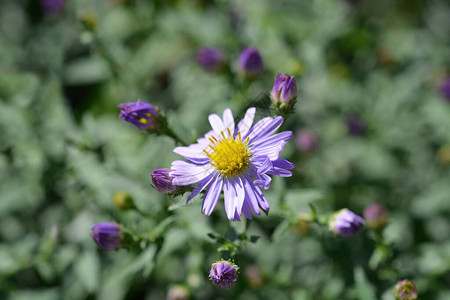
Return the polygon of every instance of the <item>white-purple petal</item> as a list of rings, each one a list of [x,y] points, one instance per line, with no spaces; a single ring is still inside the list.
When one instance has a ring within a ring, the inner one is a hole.
[[[194,145],[187,147],[177,147],[172,151],[194,162],[199,163],[205,163],[209,161],[209,159],[200,147],[191,147]]]
[[[277,117],[266,124],[263,127],[256,130],[249,134],[250,139],[249,140],[249,144],[257,143],[260,139],[262,140],[274,133],[280,127],[283,122],[283,117],[279,116]]]
[[[234,136],[234,132],[235,126],[234,119],[232,113],[230,109],[226,109],[223,114],[223,122],[224,126],[230,130],[231,136]],[[228,130],[225,129],[225,133],[228,138]]]
[[[214,173],[211,173],[202,180],[200,182],[194,189],[191,193],[186,201],[186,203],[187,203],[201,192],[213,179],[215,175]]]
[[[205,194],[203,203],[202,207],[202,211],[205,215],[209,216],[212,212],[217,203],[219,197],[222,190],[223,183],[223,179],[219,176],[215,176],[212,180],[212,181],[207,190]]]
[[[221,118],[216,114],[210,114],[208,118],[211,125],[211,126],[217,135],[218,134],[220,137],[221,132],[225,130],[225,127],[223,123]]]
[[[256,110],[256,108],[252,107],[247,110],[245,115],[243,119],[238,123],[237,130],[238,131],[241,133],[241,137],[245,137],[250,129],[253,122]]]
[[[259,139],[257,143],[252,143],[252,148],[263,147],[269,147],[276,144],[281,141],[287,142],[288,141],[293,137],[293,133],[290,131],[285,131],[283,132],[282,132],[266,138],[267,139]]]

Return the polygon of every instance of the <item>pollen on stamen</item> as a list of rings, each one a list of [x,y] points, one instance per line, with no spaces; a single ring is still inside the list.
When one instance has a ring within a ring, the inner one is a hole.
[[[234,139],[229,128],[227,127],[228,137],[225,136],[224,131],[221,132],[222,140],[219,140],[212,135],[209,139],[212,144],[208,146],[213,150],[210,154],[207,150],[203,150],[210,160],[210,164],[215,167],[225,176],[236,176],[246,171],[249,165],[251,154],[247,146],[249,139],[248,137],[243,143],[240,132],[238,132],[238,137]]]

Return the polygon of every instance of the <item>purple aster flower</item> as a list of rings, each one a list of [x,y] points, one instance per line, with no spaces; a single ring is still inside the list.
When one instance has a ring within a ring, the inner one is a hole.
[[[234,264],[229,261],[222,260],[213,264],[210,273],[210,278],[216,286],[223,288],[227,288],[232,286],[236,283],[238,276],[238,267]]]
[[[173,185],[185,185],[199,183],[187,199],[189,201],[207,187],[201,211],[209,217],[216,205],[222,190],[224,191],[224,204],[227,215],[230,220],[240,220],[242,212],[248,219],[252,218],[252,210],[256,215],[260,215],[259,207],[267,213],[269,209],[269,204],[260,189],[268,189],[272,179],[267,175],[276,175],[288,178],[293,173],[288,169],[292,169],[296,166],[279,156],[286,142],[292,138],[292,132],[286,131],[273,135],[283,122],[283,118],[279,116],[275,118],[269,117],[264,118],[252,126],[256,108],[249,108],[244,117],[236,126],[230,109],[225,110],[221,119],[216,113],[209,116],[209,121],[213,129],[206,134],[204,138],[198,139],[196,144],[185,147],[176,147],[174,152],[186,158],[190,161],[173,161],[172,166]]]
[[[200,66],[205,70],[209,72],[217,72],[221,70],[224,66],[225,62],[225,57],[223,53],[219,50],[214,48],[210,48],[204,47],[199,50],[197,54],[197,61]]]
[[[319,143],[319,139],[317,135],[313,132],[309,130],[300,130],[296,135],[295,141],[298,150],[304,152],[310,152],[316,149]]]
[[[450,76],[446,77],[442,80],[442,81],[439,88],[441,92],[441,93],[447,101],[450,101]]]
[[[263,61],[261,56],[258,51],[255,47],[248,47],[243,50],[239,58],[238,63],[238,68],[240,72],[249,77],[253,77],[258,75],[262,73],[263,69]]]
[[[347,209],[342,209],[333,215],[330,220],[329,225],[330,230],[331,230],[340,236],[345,237],[350,237],[364,230],[364,223],[365,225],[364,219]]]
[[[63,9],[65,4],[65,0],[41,0],[41,4],[44,10],[45,11],[50,13],[59,12]]]
[[[382,228],[386,225],[388,217],[388,213],[386,209],[382,204],[378,203],[372,203],[366,207],[363,214],[365,220],[368,227],[375,229],[380,229]]]
[[[274,80],[274,84],[271,92],[271,96],[272,100],[276,103],[281,102],[287,105],[289,103],[297,98],[297,87],[294,76],[291,77],[286,74],[282,76],[280,72]]]
[[[414,283],[406,279],[397,283],[395,287],[395,291],[394,294],[397,300],[416,300],[418,297],[418,295],[416,287]]]
[[[355,115],[349,115],[346,120],[347,130],[350,135],[358,136],[359,135],[364,135],[366,131],[366,126],[363,120],[359,116]]]
[[[107,251],[115,250],[121,247],[122,237],[122,230],[121,226],[115,223],[108,222],[104,222],[95,225],[91,227],[92,233],[92,237],[98,246]]]
[[[139,98],[137,102],[121,103],[118,107],[121,111],[119,117],[123,120],[128,122],[132,124],[136,127],[141,130],[147,130],[154,129],[155,125],[155,119],[159,116],[157,107],[147,102],[142,102]]]
[[[152,182],[153,182],[152,187],[156,190],[164,194],[170,194],[176,191],[177,187],[172,184],[172,179],[173,179],[170,175],[171,170],[169,169],[156,169],[151,172]]]

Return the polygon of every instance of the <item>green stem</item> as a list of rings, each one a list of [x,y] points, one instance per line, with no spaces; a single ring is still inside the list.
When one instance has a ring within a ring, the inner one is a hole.
[[[164,134],[170,137],[175,140],[176,143],[183,146],[187,146],[187,144],[180,138],[178,136],[172,129],[168,127],[165,131]]]

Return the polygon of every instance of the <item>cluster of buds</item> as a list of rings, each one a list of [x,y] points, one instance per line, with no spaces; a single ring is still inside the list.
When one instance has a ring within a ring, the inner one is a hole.
[[[237,65],[237,69],[239,73],[248,78],[252,78],[256,77],[262,73],[264,68],[263,60],[258,50],[254,47],[246,47],[241,53],[238,59]],[[206,71],[214,73],[218,73],[224,70],[226,66],[226,58],[223,52],[216,48],[206,47],[202,47],[197,53],[196,57],[198,65]]]

